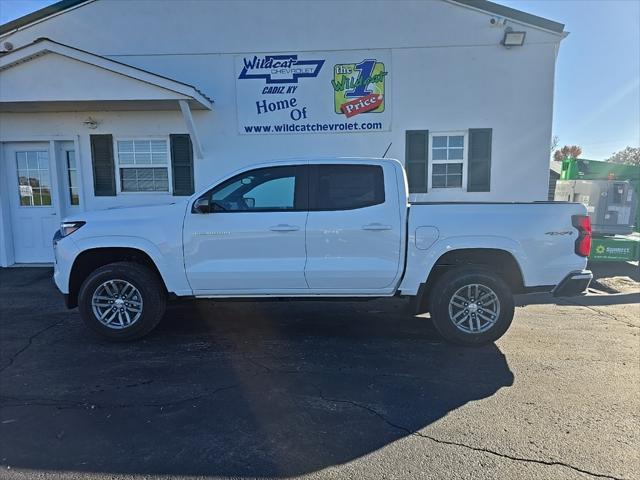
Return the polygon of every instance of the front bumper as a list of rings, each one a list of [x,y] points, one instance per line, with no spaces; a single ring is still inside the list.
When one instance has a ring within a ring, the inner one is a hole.
[[[587,289],[593,277],[593,273],[588,270],[582,270],[580,271],[575,271],[570,273],[553,289],[552,293],[554,297],[567,297],[580,295],[582,293]]]
[[[71,296],[68,294],[61,294],[63,298],[64,304],[68,309],[72,309],[78,306],[77,303],[77,302],[72,303],[71,300]]]
[[[57,287],[62,294],[69,294],[69,280],[73,263],[76,257],[79,252],[74,242],[69,237],[62,237],[58,231],[53,239],[54,261],[54,281]]]

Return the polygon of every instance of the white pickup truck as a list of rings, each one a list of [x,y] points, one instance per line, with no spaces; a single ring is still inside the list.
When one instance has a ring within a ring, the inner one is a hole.
[[[409,203],[406,177],[401,163],[391,159],[343,158],[274,162],[239,171],[188,198],[170,204],[86,212],[65,220],[54,238],[55,260],[54,280],[70,308],[79,307],[83,320],[96,332],[112,340],[132,340],[148,334],[162,318],[166,302],[176,297],[217,298],[265,298],[412,297],[413,314],[428,312],[442,337],[458,344],[477,345],[497,340],[508,328],[514,315],[514,294],[552,290],[556,296],[577,295],[586,289],[593,275],[585,269],[590,247],[590,224],[583,204],[554,202],[514,203]]]

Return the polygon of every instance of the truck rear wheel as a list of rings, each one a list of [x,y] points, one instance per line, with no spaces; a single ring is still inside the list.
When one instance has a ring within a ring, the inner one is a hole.
[[[477,346],[496,341],[508,330],[514,315],[514,301],[510,289],[501,277],[489,270],[477,267],[458,267],[448,271],[441,276],[431,290],[430,310],[434,325],[443,338],[453,343],[469,346]]]
[[[143,337],[156,327],[164,313],[166,301],[164,290],[156,274],[144,266],[130,262],[117,262],[100,267],[86,278],[79,291],[79,308],[83,321],[95,332],[101,336],[113,341],[129,341]]]

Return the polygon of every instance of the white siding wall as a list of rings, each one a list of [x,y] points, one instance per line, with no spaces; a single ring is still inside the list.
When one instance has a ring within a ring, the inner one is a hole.
[[[196,189],[237,168],[266,159],[306,155],[339,155],[380,156],[392,141],[388,156],[404,160],[405,130],[426,128],[433,132],[489,127],[493,129],[492,192],[480,193],[453,192],[439,189],[419,197],[428,200],[463,200],[526,201],[547,199],[548,163],[551,132],[554,67],[560,35],[510,22],[511,27],[528,31],[525,46],[508,50],[499,45],[504,29],[489,26],[491,15],[442,1],[388,2],[239,2],[169,1],[163,2],[98,0],[4,37],[18,47],[42,36],[194,85],[216,101],[213,112],[193,112],[206,158],[195,161]],[[237,134],[234,55],[251,52],[289,52],[361,49],[380,48],[392,50],[392,89],[390,103],[393,115],[391,132],[369,133],[254,136]],[[150,136],[186,132],[178,107],[172,112],[107,112],[12,114],[0,114],[0,140],[56,136],[70,139],[79,134],[85,192],[92,192],[89,133]],[[149,203],[166,196],[145,193],[105,197],[86,196],[86,208],[93,209],[115,205]],[[89,114],[100,121],[98,130],[88,130],[82,123]]]
[[[136,205],[156,203],[160,201],[165,202],[172,197],[167,194],[145,193],[123,193],[115,197],[93,197],[93,179],[91,165],[91,150],[89,134],[111,133],[114,138],[135,136],[144,137],[166,136],[170,133],[185,133],[185,126],[181,114],[177,112],[91,112],[69,113],[9,114],[0,116],[0,128],[3,138],[15,139],[44,138],[53,135],[52,139],[73,141],[74,135],[80,135],[79,150],[75,156],[81,159],[82,186],[84,190],[87,210],[101,209],[121,205]],[[98,129],[90,130],[84,126],[83,122],[89,115],[99,120]],[[196,165],[200,167],[203,161],[197,161]],[[25,131],[29,132],[25,138]]]

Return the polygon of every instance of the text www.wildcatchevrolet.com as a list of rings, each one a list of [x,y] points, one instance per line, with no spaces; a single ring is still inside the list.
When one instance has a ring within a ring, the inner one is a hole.
[[[341,123],[304,123],[298,124],[291,123],[276,125],[260,125],[244,126],[245,133],[299,133],[310,132],[314,133],[329,132],[344,132],[369,130],[374,131],[379,130],[383,130],[383,124],[380,122],[343,122]]]

